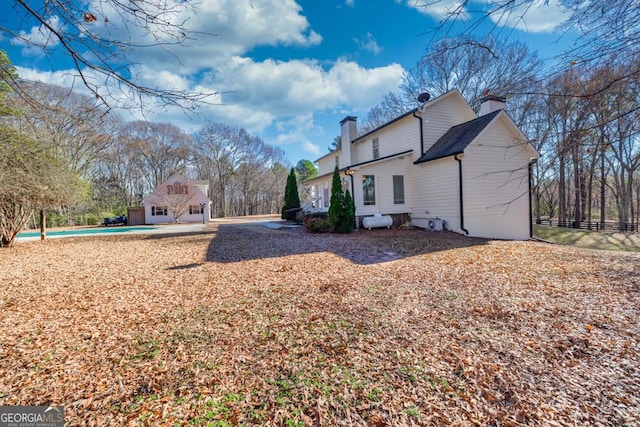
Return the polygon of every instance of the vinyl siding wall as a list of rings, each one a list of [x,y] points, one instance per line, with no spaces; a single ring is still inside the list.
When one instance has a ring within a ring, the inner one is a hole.
[[[332,173],[336,165],[335,161],[335,157],[340,155],[340,150],[329,154],[317,160],[318,171],[318,175],[323,175],[327,174]],[[343,167],[347,165],[339,165]]]
[[[471,236],[477,236],[508,239],[527,239],[529,235],[529,223],[528,164],[533,153],[527,144],[522,141],[518,141],[500,119],[482,133],[473,145],[467,147],[463,161],[465,220],[465,225]]]
[[[455,95],[451,95],[439,101],[432,108],[428,108],[422,113],[424,133],[424,150],[425,152],[443,135],[453,126],[475,119],[477,117],[471,108],[459,97]],[[416,150],[414,161],[422,154]]]
[[[368,136],[363,140],[352,144],[352,164],[356,164],[373,160],[373,139],[377,137],[379,142],[379,157],[381,158],[409,150],[419,151],[419,139],[420,135],[419,124],[419,119],[409,116],[383,129]]]
[[[413,166],[414,173],[412,179],[411,191],[413,195],[413,205],[411,213],[412,223],[419,227],[427,228],[427,218],[436,218],[444,219],[447,223],[446,228],[454,231],[461,232],[460,226],[459,205],[458,165],[453,156]]]
[[[381,162],[358,169],[353,176],[354,182],[354,198],[356,206],[356,216],[368,216],[377,213],[387,214],[406,213],[410,212],[412,194],[410,190],[411,186],[409,172],[413,166],[411,156],[408,155],[401,158],[394,158],[382,161]],[[363,200],[363,175],[373,175],[375,178],[375,205],[364,205]],[[394,204],[393,181],[393,175],[404,175],[405,204]]]

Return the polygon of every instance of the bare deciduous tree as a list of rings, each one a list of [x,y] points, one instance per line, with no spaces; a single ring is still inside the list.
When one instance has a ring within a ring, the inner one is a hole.
[[[139,169],[146,182],[147,186],[144,192],[148,193],[176,173],[184,174],[191,155],[191,138],[181,130],[171,124],[136,121],[127,124],[119,134],[120,142],[125,144],[130,152],[130,158]]]
[[[35,210],[47,208],[73,201],[80,186],[76,176],[72,174],[56,159],[49,155],[47,147],[14,129],[0,125],[0,162],[3,166],[0,170],[0,246],[12,246],[18,233],[23,229]]]
[[[31,97],[37,101],[38,107],[19,98],[14,100],[23,113],[16,117],[17,125],[22,129],[27,128],[38,138],[50,146],[55,157],[62,159],[72,172],[90,179],[92,172],[92,167],[103,152],[115,142],[113,136],[116,130],[114,116],[105,114],[105,108],[88,97],[57,86],[36,83],[27,85]]]
[[[39,49],[46,55],[64,55],[71,60],[80,84],[84,86],[98,99],[108,105],[119,99],[138,100],[137,107],[143,107],[147,98],[153,98],[165,105],[173,105],[193,109],[194,104],[206,100],[211,94],[153,87],[138,82],[128,65],[136,63],[136,52],[146,48],[162,48],[167,55],[171,46],[181,44],[193,38],[193,34],[186,24],[189,17],[197,12],[197,3],[190,1],[141,0],[137,1],[103,0],[88,3],[71,0],[58,0],[39,3],[25,0],[14,0],[6,7],[18,18],[9,22],[16,22],[16,26],[0,25],[0,34],[32,49]],[[10,76],[0,75],[2,79],[13,87],[21,94],[30,99],[28,92],[24,91],[21,83]]]
[[[424,56],[405,75],[397,92],[387,94],[380,104],[371,109],[359,129],[360,133],[365,133],[418,106],[418,96],[425,91],[435,97],[453,89],[458,89],[474,109],[479,107],[481,98],[486,91],[502,96],[516,97],[521,93],[529,92],[532,86],[538,81],[542,63],[538,55],[530,50],[525,43],[514,41],[499,41],[492,37],[488,37],[480,42],[456,38],[440,40],[430,47]],[[517,105],[510,100],[510,108]]]
[[[285,180],[288,172],[286,157],[283,151],[265,144],[260,138],[249,135],[245,130],[216,123],[212,123],[205,126],[194,136],[195,154],[194,162],[199,179],[209,180],[214,216],[278,213],[281,206]]]
[[[242,150],[248,135],[244,130],[217,123],[208,123],[194,137],[196,152],[195,161],[199,177],[210,181],[212,192],[216,193],[216,197],[212,197],[214,204],[214,210],[215,214],[223,217],[228,215],[227,208],[230,186],[241,158]]]

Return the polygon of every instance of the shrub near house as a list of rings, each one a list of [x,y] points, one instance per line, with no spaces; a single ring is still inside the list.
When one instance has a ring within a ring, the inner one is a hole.
[[[284,205],[282,208],[281,218],[289,220],[296,220],[296,210],[299,210],[300,206],[300,201],[296,176],[294,168],[291,168],[290,173],[288,176],[286,185],[285,189],[284,200]]]

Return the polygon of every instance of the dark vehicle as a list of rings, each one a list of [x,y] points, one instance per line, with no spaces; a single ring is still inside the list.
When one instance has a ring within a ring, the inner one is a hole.
[[[122,216],[118,216],[111,218],[104,218],[103,224],[101,225],[106,226],[127,225],[127,217],[124,215],[120,215]]]

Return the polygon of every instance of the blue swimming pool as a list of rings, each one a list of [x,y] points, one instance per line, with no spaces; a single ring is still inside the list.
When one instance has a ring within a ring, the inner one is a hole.
[[[84,235],[120,233],[130,231],[155,230],[157,227],[150,226],[125,226],[123,227],[102,227],[78,229],[74,229],[54,231],[46,231],[46,236]],[[18,234],[18,238],[40,237],[40,231],[28,231],[26,232],[22,232]]]

